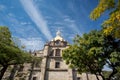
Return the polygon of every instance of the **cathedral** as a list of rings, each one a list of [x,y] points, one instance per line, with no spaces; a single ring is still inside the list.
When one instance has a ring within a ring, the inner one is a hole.
[[[65,64],[65,62],[62,58],[62,51],[67,48],[69,47],[69,43],[65,40],[64,39],[61,35],[60,31],[59,30],[56,34],[56,37],[54,38],[50,41],[45,44],[43,49],[41,50],[35,51],[33,55],[37,57],[43,58],[41,59],[43,60],[39,63],[36,64],[38,65],[33,64],[29,64],[27,63],[21,66],[18,66],[17,69],[15,65],[14,67],[15,67],[13,71],[14,73],[14,75],[10,75],[9,78],[13,78],[14,76],[14,80],[97,80],[96,76],[92,74],[88,73],[86,73],[78,74],[76,70],[74,69],[69,68],[69,66]],[[5,79],[6,78],[2,79],[5,80]],[[16,72],[15,70],[16,68]]]

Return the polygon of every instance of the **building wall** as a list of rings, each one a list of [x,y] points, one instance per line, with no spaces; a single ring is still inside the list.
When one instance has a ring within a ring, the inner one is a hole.
[[[49,58],[47,64],[48,65],[47,68],[51,69],[55,69],[55,62],[60,62],[60,69],[68,69],[68,65],[66,65],[62,59],[63,58]]]
[[[33,78],[30,80],[34,80],[33,79],[36,78],[36,80],[41,80],[41,78],[40,73],[41,75],[40,71],[34,71],[32,77]]]
[[[68,80],[68,72],[66,71],[47,71],[48,76],[48,80]]]
[[[46,59],[46,69],[45,80],[69,80],[69,74],[68,69],[68,65],[66,65],[62,58],[62,50],[66,48],[67,47],[57,47],[59,46],[55,47],[57,46],[51,47],[49,45],[48,55],[47,53],[48,57],[43,57],[48,59]],[[55,56],[56,52],[56,49],[60,49],[60,56]],[[56,62],[60,62],[60,67],[59,68],[55,68],[55,64]],[[49,56],[51,50],[54,50],[53,56]]]

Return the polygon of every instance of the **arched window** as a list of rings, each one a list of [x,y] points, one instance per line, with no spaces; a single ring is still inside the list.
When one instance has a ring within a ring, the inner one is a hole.
[[[60,49],[56,49],[56,53],[55,56],[60,56]]]
[[[61,41],[60,43],[60,40],[58,40],[54,43],[57,45],[60,45]]]

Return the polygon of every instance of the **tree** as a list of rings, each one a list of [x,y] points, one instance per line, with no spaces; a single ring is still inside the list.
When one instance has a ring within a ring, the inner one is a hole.
[[[0,71],[0,80],[1,80],[3,76],[9,65],[23,64],[25,62],[30,60],[31,58],[31,56],[25,52],[20,49],[16,46],[15,45],[11,38],[11,34],[8,28],[6,27],[2,27],[1,25],[0,30],[0,64],[2,67]]]
[[[99,0],[99,4],[97,6],[91,13],[90,18],[94,20],[96,20],[98,18],[105,12],[109,13],[109,18],[108,19],[104,21],[102,25],[104,30],[103,31],[105,35],[112,35],[116,37],[116,38],[120,38],[120,0]]]
[[[106,59],[106,64],[108,64],[109,68],[113,70],[112,71],[110,75],[109,76],[108,80],[111,80],[109,79],[114,78],[115,75],[120,72],[119,69],[120,71],[120,40],[115,38],[111,35],[108,35],[108,36],[104,38],[104,45],[103,46],[104,50],[104,54],[103,55]]]
[[[102,31],[91,31],[90,33],[86,34],[85,34],[81,37],[77,35],[74,40],[74,44],[69,46],[69,48],[67,48],[67,49],[63,51],[63,55],[62,55],[64,60],[65,60],[67,65],[68,63],[70,67],[75,68],[77,69],[79,73],[86,72],[90,72],[96,75],[96,78],[99,80],[98,75],[99,75],[104,79],[102,80],[111,80],[118,71],[117,69],[120,65],[120,60],[119,62],[120,56],[120,54],[116,54],[119,53],[120,53],[120,46],[117,45],[119,41],[120,40],[117,40],[111,36],[105,37],[102,35]],[[110,69],[112,69],[111,74],[107,77],[109,78],[105,79],[105,76],[102,74],[103,68],[106,64],[108,64]]]

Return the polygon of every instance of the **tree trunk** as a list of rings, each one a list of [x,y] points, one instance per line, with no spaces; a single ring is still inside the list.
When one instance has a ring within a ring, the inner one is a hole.
[[[2,80],[2,78],[4,75],[4,74],[8,67],[8,65],[5,66],[4,65],[0,72],[0,80]]]
[[[99,73],[100,77],[101,75],[102,80],[106,80],[104,76],[102,75],[104,74]]]
[[[98,80],[99,80],[99,78],[97,74],[95,74],[97,79]]]

